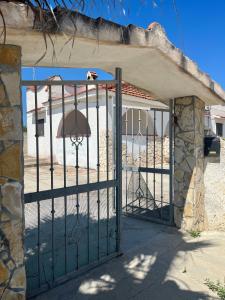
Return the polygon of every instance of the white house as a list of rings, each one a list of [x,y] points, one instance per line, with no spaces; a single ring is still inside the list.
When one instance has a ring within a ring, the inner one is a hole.
[[[79,167],[87,167],[87,135],[89,140],[89,158],[90,168],[96,169],[97,161],[96,150],[97,152],[97,128],[96,89],[95,85],[88,85],[88,91],[85,86],[78,86],[75,91],[74,86],[64,85],[64,128],[66,159],[66,166],[74,166],[76,162],[76,148],[73,142],[73,136],[79,137],[81,143],[79,146]],[[153,116],[154,112],[150,110],[152,108],[167,109],[167,106],[157,101],[150,95],[127,83],[123,83],[122,87],[123,105],[122,109],[123,117],[123,142],[127,144],[128,151],[136,151],[133,146],[139,146],[141,138],[145,144],[146,131],[149,135],[153,135]],[[37,87],[37,112],[38,118],[37,125],[39,140],[39,156],[46,159],[50,159],[51,144],[54,145],[52,149],[54,162],[62,165],[64,161],[63,150],[63,113],[62,86],[52,86],[51,93],[52,103],[51,107],[52,111],[52,144],[50,138],[50,116],[49,93],[48,86]],[[28,156],[32,157],[36,157],[36,141],[35,96],[34,87],[27,87],[27,132]],[[102,85],[98,88],[99,114],[99,134],[101,155],[105,151],[106,121],[106,87]],[[112,86],[108,86],[107,90],[108,96],[108,124],[109,134],[113,133],[115,113],[114,115],[115,88]],[[168,122],[169,116],[166,116],[163,121],[163,128],[161,129],[160,117],[155,124],[155,131],[158,136],[164,135],[168,135]],[[53,76],[47,80],[62,80],[61,76]],[[88,118],[87,120],[86,101],[86,91],[88,93]],[[90,72],[88,72],[89,79],[96,79],[94,73],[91,73],[92,78],[90,78]],[[113,139],[111,139],[110,146],[112,147]],[[72,132],[71,137],[67,132]],[[113,157],[108,158],[113,162]],[[138,138],[137,144],[134,142]],[[112,155],[113,151],[109,153]]]
[[[221,105],[217,105],[213,106],[206,106],[205,115],[205,128],[208,133],[210,133],[210,132],[215,134],[218,136],[225,138],[225,107]]]

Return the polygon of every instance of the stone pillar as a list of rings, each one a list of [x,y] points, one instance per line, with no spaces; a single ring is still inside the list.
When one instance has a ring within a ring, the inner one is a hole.
[[[204,195],[204,153],[203,149],[204,135],[204,102],[194,96],[175,99],[174,116],[174,123],[175,129],[174,133],[175,143],[174,158],[175,162],[174,171],[174,217],[177,227],[187,230],[201,230],[205,229],[205,218]]]
[[[24,262],[23,235],[24,232],[22,192],[23,180],[23,144],[22,125],[21,102],[20,81],[21,59],[21,51],[20,47],[9,45],[0,45],[0,299],[25,299],[25,292],[26,280]]]

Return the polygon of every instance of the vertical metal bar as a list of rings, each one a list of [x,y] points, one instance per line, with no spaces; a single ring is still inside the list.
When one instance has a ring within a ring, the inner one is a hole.
[[[64,183],[64,187],[65,189],[67,184],[66,181],[66,153],[65,134],[65,100],[64,89],[64,85],[62,85],[62,113],[63,125],[62,129],[63,137],[63,173]],[[64,223],[64,249],[65,253],[64,258],[65,269],[65,273],[67,273],[67,196],[64,196],[64,218],[65,216]]]
[[[122,128],[121,124],[122,114],[122,83],[121,85],[122,79],[122,71],[120,68],[116,68],[116,82],[117,80],[116,87],[116,178],[117,182],[116,193],[116,218],[117,232],[116,249],[118,253],[120,250],[120,242],[121,238],[120,227],[121,211],[122,189],[122,132],[121,128]]]
[[[108,86],[106,83],[106,179],[108,182],[109,178],[109,128],[108,111]],[[109,241],[109,188],[107,188],[107,255],[109,255],[110,244]]]
[[[161,169],[163,169],[163,145],[164,147],[163,140],[164,136],[163,135],[163,126],[164,120],[163,116],[164,118],[164,113],[165,112],[161,111]],[[163,175],[161,172],[161,220],[163,217]]]
[[[126,108],[125,119],[125,125],[126,141],[126,166],[127,168],[128,164],[128,108]],[[128,172],[126,167],[126,183],[125,182],[126,186],[126,196],[125,194],[126,200],[126,211],[127,213],[128,197]]]
[[[138,113],[138,131],[139,143],[138,152],[139,150],[138,156],[139,154],[139,169],[141,166],[141,139],[140,141],[141,137],[141,111],[139,108]],[[141,186],[141,173],[139,170],[139,190]],[[141,200],[140,189],[139,191],[139,209],[141,205]]]
[[[35,124],[35,128],[36,148],[36,191],[39,192],[39,140],[38,123],[38,112],[37,95],[37,86],[35,86],[35,119],[36,123]]]
[[[156,138],[156,112],[154,109],[154,137],[153,144],[154,142],[153,147],[154,147],[153,150],[154,148],[153,153],[153,167],[155,170],[156,164],[156,150],[155,152],[156,141],[155,136]],[[155,188],[156,176],[154,172],[153,177],[153,192],[154,202],[154,206],[156,206],[156,202],[155,195],[156,197]]]
[[[76,163],[75,167],[76,179],[76,185],[80,184],[79,183],[78,173],[79,165],[79,156],[78,158],[79,152],[79,143],[78,138],[79,140],[78,133],[76,130],[76,137],[75,135],[76,142],[75,146],[76,154]],[[77,87],[75,84],[74,89],[74,94],[75,100],[74,98],[75,114],[75,127],[77,124]],[[79,222],[79,194],[76,194],[76,226],[78,226]],[[79,268],[79,239],[77,239],[76,246],[76,257],[77,267],[76,265],[77,271]]]
[[[113,161],[113,179],[116,180],[116,137],[116,128],[117,127],[113,126],[112,130],[113,130],[113,137],[112,141],[113,147],[112,145],[113,151],[112,155]],[[112,123],[113,125],[115,124],[116,120],[116,107],[115,98],[117,97],[113,97],[112,106]],[[116,211],[116,189],[114,188],[112,192],[113,194],[113,200],[112,202],[113,206],[113,210]]]
[[[208,131],[210,127],[211,111],[211,108],[209,105],[208,114]]]
[[[97,182],[101,181],[100,180],[100,166],[99,149],[99,93],[98,84],[96,84],[96,105],[97,129]],[[100,258],[100,192],[98,188],[97,193],[97,197],[98,215],[98,241],[97,245],[98,261]]]
[[[134,167],[134,110],[132,107],[131,114],[131,124],[132,130],[131,128],[132,133],[131,131],[132,141],[132,167]],[[135,195],[134,194],[134,179],[133,172],[134,172],[132,168],[132,175],[131,173],[132,179],[132,214],[134,210],[134,199]]]
[[[49,109],[50,127],[50,163],[51,181],[51,189],[55,188],[54,187],[54,179],[53,171],[54,173],[53,162],[53,145],[52,126],[52,89],[51,85],[48,86],[49,92]],[[55,256],[54,252],[55,248],[54,239],[54,216],[55,212],[54,203],[54,198],[52,198],[52,208],[51,212],[52,216],[52,238],[51,236],[52,242],[52,279],[54,282],[55,276],[54,272],[55,264]]]
[[[88,92],[88,85],[86,85],[86,113],[87,125],[86,132],[87,146],[86,151],[87,149],[87,183],[88,185],[90,181],[89,166],[89,138],[88,131],[89,117],[89,113],[88,108],[89,110]],[[87,193],[87,244],[88,242],[87,250],[88,264],[90,261],[90,195],[88,191]]]
[[[174,183],[173,179],[174,169],[174,153],[173,149],[174,137],[174,123],[173,116],[174,104],[174,100],[170,100],[169,107],[169,148],[170,166],[170,171],[169,186],[170,192],[169,190],[170,204],[170,219],[169,221],[171,225],[174,223],[174,209],[173,205],[174,189],[173,191]]]
[[[76,184],[77,186],[79,182],[78,178],[79,174],[78,175],[79,163],[79,156],[78,158],[79,152],[79,148],[78,135],[77,128],[75,129],[76,135],[75,137],[77,142],[75,145],[76,153],[76,163],[75,167],[76,171],[75,170],[76,176]],[[77,88],[78,87],[74,86],[74,94],[75,100],[74,98],[75,115],[74,126],[78,126],[78,115],[77,92]],[[76,206],[77,212],[77,219],[79,215],[79,204],[78,193],[77,196],[77,202]]]
[[[66,187],[66,152],[65,135],[65,102],[64,89],[64,85],[62,85],[62,109],[63,125],[62,129],[63,133],[63,163],[64,179],[64,187]]]
[[[76,154],[76,163],[75,167],[76,171],[76,185],[80,184],[79,183],[79,145],[77,128],[76,129],[76,135],[77,143],[75,144]],[[78,87],[74,86],[74,94],[75,98],[74,102],[75,110],[75,124],[73,124],[77,127],[78,126],[78,111],[77,94],[77,88]],[[77,202],[76,206],[77,212],[77,219],[79,216],[79,202],[78,193],[77,195]]]
[[[150,112],[146,111],[145,114],[146,112],[146,168],[148,168],[148,138],[149,130],[148,117],[148,113]],[[148,199],[150,195],[149,196],[148,181],[148,172],[146,172],[146,208],[148,208]]]
[[[37,86],[35,86],[35,127],[36,151],[36,192],[39,192],[39,141],[38,122],[38,111],[37,90]],[[40,272],[41,268],[40,255],[40,202],[38,199],[37,204],[37,209],[38,227],[38,239],[37,243],[38,253],[38,279],[39,289],[41,285],[41,279]]]

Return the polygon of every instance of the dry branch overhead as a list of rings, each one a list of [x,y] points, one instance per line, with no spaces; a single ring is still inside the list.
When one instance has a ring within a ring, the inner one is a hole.
[[[70,32],[70,36],[65,43],[65,45],[71,42],[71,52],[74,45],[77,28],[76,27],[76,22],[75,22],[77,15],[95,7],[95,8],[101,5],[104,5],[109,8],[115,8],[119,5],[119,8],[123,9],[123,0],[103,0],[99,1],[91,0],[26,0],[7,0],[1,1],[0,2],[5,4],[9,3],[13,4],[24,5],[26,11],[27,17],[31,11],[34,16],[33,29],[39,31],[43,34],[43,38],[45,46],[45,49],[36,63],[37,64],[44,58],[47,52],[50,43],[52,50],[52,57],[54,60],[55,54],[54,39],[54,35],[60,33],[64,33],[60,26],[65,19],[70,20],[71,28]],[[7,25],[5,25],[11,21],[7,19],[7,13],[1,5],[0,10],[0,21],[1,25],[0,40],[0,44],[6,44],[7,29]]]

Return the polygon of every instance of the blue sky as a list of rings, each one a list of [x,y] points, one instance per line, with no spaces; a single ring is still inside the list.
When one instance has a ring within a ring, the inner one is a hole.
[[[200,69],[206,72],[215,80],[225,88],[225,0],[129,0],[123,0],[123,4],[117,4],[115,8],[102,5],[102,1],[95,1],[101,3],[95,8],[86,7],[85,13],[90,16],[96,18],[100,16],[102,17],[124,25],[132,24],[146,28],[151,22],[156,21],[160,23],[165,29],[169,39],[189,57],[199,65]],[[84,79],[87,70],[73,69],[73,70],[41,68],[35,69],[35,79],[43,79],[55,74],[61,74],[64,79]],[[24,79],[33,79],[33,70],[25,68],[22,75]],[[99,78],[108,78],[108,75],[98,69]]]

